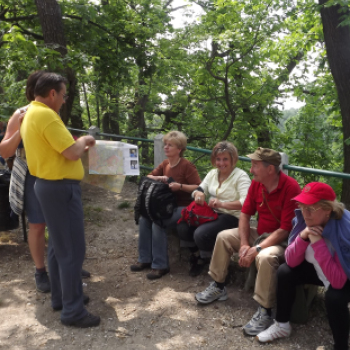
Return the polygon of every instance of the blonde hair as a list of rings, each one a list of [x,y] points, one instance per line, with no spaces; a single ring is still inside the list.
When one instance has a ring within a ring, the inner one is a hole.
[[[318,203],[322,209],[327,210],[331,210],[332,212],[332,217],[338,220],[342,218],[344,211],[345,207],[344,204],[335,200],[335,201],[324,200],[320,200]]]
[[[231,143],[227,141],[222,141],[218,143],[217,143],[213,149],[211,155],[211,162],[213,166],[215,166],[215,162],[217,155],[226,152],[228,152],[231,158],[233,168],[235,166],[238,160],[238,152],[236,147]]]
[[[163,138],[163,143],[170,142],[174,143],[177,147],[179,149],[181,149],[180,156],[181,157],[182,157],[187,145],[187,138],[185,134],[179,131],[170,131],[170,132],[166,134]]]

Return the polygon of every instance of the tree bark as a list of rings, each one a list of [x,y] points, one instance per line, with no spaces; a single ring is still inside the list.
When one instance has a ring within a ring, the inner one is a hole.
[[[89,128],[91,125],[91,119],[89,105],[87,97],[87,95],[85,87],[85,83],[84,82],[82,83],[84,98],[87,110],[88,119],[89,123]]]
[[[330,69],[336,86],[342,118],[343,131],[344,173],[350,173],[350,145],[344,142],[350,138],[350,63],[350,26],[339,26],[342,20],[341,17],[345,15],[350,16],[350,9],[338,5],[326,8],[324,5],[321,9],[321,15],[323,26],[324,37]],[[347,208],[350,208],[350,180],[343,179],[342,196],[341,200],[345,204]],[[323,5],[329,0],[319,0],[319,5]],[[339,11],[340,9],[344,10],[341,14]]]
[[[61,57],[65,57],[67,53],[66,43],[62,18],[61,10],[59,5],[56,0],[35,0],[36,5],[42,29],[43,32],[44,42],[46,46],[55,50],[61,54]],[[62,73],[68,80],[67,92],[69,97],[65,104],[63,104],[61,111],[61,118],[66,125],[70,120],[75,96],[77,81],[74,71],[67,66]],[[53,61],[49,68],[58,71]]]

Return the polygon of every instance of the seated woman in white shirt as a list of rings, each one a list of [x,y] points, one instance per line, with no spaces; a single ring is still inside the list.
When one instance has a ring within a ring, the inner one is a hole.
[[[177,231],[183,247],[189,247],[191,252],[190,261],[190,268],[189,275],[196,276],[200,274],[204,266],[209,263],[218,233],[224,230],[237,227],[241,209],[247,194],[251,181],[247,173],[235,166],[238,160],[238,153],[236,148],[231,142],[223,141],[217,144],[212,151],[211,158],[211,163],[215,168],[210,171],[196,190],[191,194],[197,204],[203,205],[206,198],[208,199],[208,205],[218,213],[218,218],[214,221],[204,223],[197,227],[189,226],[184,220],[177,225]]]

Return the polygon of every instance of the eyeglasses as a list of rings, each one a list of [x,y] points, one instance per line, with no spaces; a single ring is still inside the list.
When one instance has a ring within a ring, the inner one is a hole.
[[[315,208],[312,206],[306,206],[298,204],[300,205],[298,205],[299,208],[303,213],[305,210],[308,214],[312,214],[321,209],[322,209],[321,207]]]
[[[69,97],[67,94],[62,94],[64,101],[66,101]],[[62,93],[60,92],[59,92],[60,94]]]

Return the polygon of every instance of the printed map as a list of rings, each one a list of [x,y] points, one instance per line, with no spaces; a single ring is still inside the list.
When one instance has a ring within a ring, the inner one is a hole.
[[[81,159],[84,167],[85,175],[82,181],[89,184],[100,187],[105,189],[116,193],[120,193],[124,184],[125,175],[101,175],[89,174],[89,158],[88,154],[91,150],[87,151]]]
[[[123,143],[119,142],[107,141],[103,141],[97,140],[95,146],[89,149],[89,174],[104,175],[124,175],[123,146],[122,148]]]

